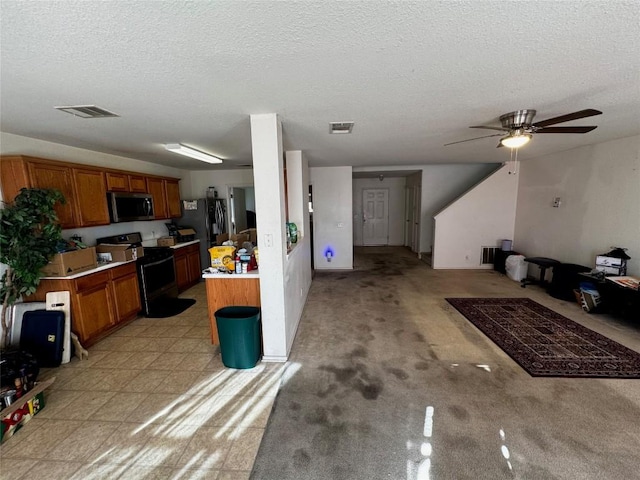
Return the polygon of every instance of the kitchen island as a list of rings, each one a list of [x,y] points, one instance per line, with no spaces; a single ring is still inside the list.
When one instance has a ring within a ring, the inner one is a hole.
[[[206,273],[202,275],[206,285],[208,312],[210,323],[212,344],[219,345],[219,339],[215,315],[215,313],[218,309],[229,306],[251,306],[260,307],[260,280],[258,270],[242,274],[212,273]]]

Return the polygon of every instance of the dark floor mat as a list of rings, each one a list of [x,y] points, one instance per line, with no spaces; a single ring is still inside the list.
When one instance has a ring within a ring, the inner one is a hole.
[[[164,318],[173,316],[181,313],[196,303],[196,299],[168,298],[166,299],[159,300],[152,305],[152,310],[145,316],[149,318]]]

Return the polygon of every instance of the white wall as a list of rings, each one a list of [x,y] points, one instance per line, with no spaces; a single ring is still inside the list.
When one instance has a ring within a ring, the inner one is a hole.
[[[421,208],[420,237],[420,252],[429,252],[433,243],[433,217],[445,206],[500,166],[497,164],[457,164],[453,165],[429,165],[422,167]]]
[[[631,258],[628,263],[628,275],[640,275],[640,136],[634,136],[527,160],[521,162],[520,181],[515,229],[514,248],[526,255],[550,257],[566,263],[576,263],[590,267],[594,266],[595,256],[609,251],[611,246],[626,247]],[[552,205],[554,197],[561,197],[561,206],[555,209]]]
[[[421,171],[421,208],[420,231],[420,252],[429,252],[433,243],[433,217],[448,204],[495,170],[500,167],[500,163],[480,164],[468,164],[426,165],[420,167],[391,165],[378,167],[364,167],[354,168],[353,171],[362,172],[397,171],[402,170]],[[407,177],[407,181],[415,186],[415,177]]]
[[[285,287],[286,336],[287,356],[291,349],[312,280],[310,238],[308,234],[309,228],[308,194],[309,186],[309,172],[308,163],[301,151],[287,151],[286,155],[287,161],[287,176],[289,220],[297,224],[298,230],[298,242],[287,257],[285,268],[284,289]]]
[[[389,245],[404,245],[405,203],[405,193],[406,177],[386,177],[381,181],[377,178],[353,178],[353,221],[354,245],[362,245],[363,223],[363,190],[373,188],[385,188],[389,189]]]
[[[182,190],[182,197],[188,199],[205,198],[207,193],[207,189],[211,186],[215,187],[219,198],[228,198],[228,186],[250,186],[254,184],[253,169],[234,169],[230,170],[212,170],[192,171],[188,172],[190,188]]]
[[[310,169],[310,179],[313,189],[314,253],[314,264],[316,269],[353,269],[353,260],[352,183],[352,167],[316,167]],[[326,260],[325,253],[329,248],[334,255],[330,263]]]
[[[492,268],[492,266],[481,267],[481,246],[498,246],[502,239],[512,239],[514,233],[518,179],[518,174],[509,174],[510,166],[505,165],[436,215],[435,220],[435,239],[433,255],[433,269],[456,268]]]

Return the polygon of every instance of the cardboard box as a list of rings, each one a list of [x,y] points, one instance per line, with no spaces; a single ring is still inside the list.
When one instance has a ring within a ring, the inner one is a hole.
[[[13,404],[7,407],[0,412],[0,442],[4,442],[10,438],[28,422],[32,418],[44,408],[45,404],[44,390],[50,386],[55,381],[55,377],[46,381],[36,383],[33,389],[28,392],[21,397],[16,399]]]
[[[217,268],[224,267],[233,270],[235,267],[235,254],[236,248],[231,246],[216,246],[209,248],[209,250],[211,261],[211,267]]]
[[[222,243],[228,240],[232,240],[235,244],[241,247],[244,242],[250,241],[250,235],[245,233],[235,234],[230,235],[227,233],[223,233],[225,234],[220,234],[216,236],[216,245],[222,245]]]
[[[184,242],[191,241],[195,240],[196,231],[194,229],[190,228],[183,228],[177,230],[178,236],[177,234],[178,239],[177,237],[178,242]]]
[[[245,230],[244,230],[239,233],[249,235],[249,241],[255,245],[256,243],[257,245],[257,229],[253,228]]]
[[[626,260],[624,259],[606,256],[604,255],[596,256],[596,270],[603,272],[610,275],[626,275]]]
[[[131,261],[144,256],[143,249],[141,246],[135,247],[131,245],[121,244],[99,244],[96,248],[98,254],[105,254],[108,261],[119,262]]]
[[[88,247],[90,248],[76,250],[57,254],[50,260],[49,264],[42,269],[43,276],[67,276],[93,269],[97,267],[97,256],[95,247]]]
[[[162,237],[157,239],[157,246],[162,247],[172,246],[176,245],[177,242],[176,237],[171,237],[167,236],[169,237]]]

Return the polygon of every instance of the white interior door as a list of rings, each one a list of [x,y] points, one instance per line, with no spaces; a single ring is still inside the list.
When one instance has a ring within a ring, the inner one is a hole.
[[[363,245],[388,245],[389,223],[388,217],[389,213],[389,193],[388,189],[363,189]]]
[[[245,192],[243,188],[235,188],[231,187],[229,190],[231,200],[230,202],[230,229],[231,233],[238,233],[247,229],[246,201],[245,196]]]

